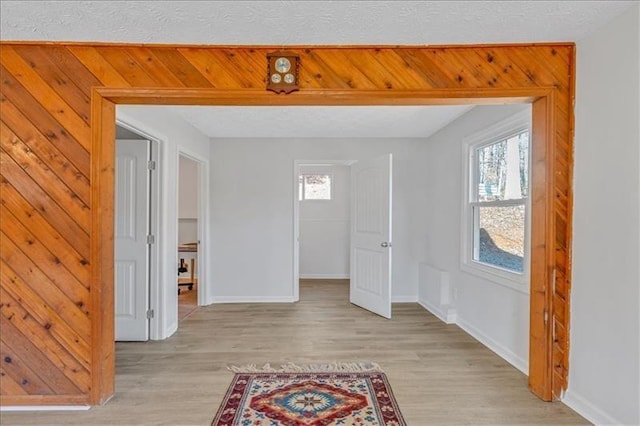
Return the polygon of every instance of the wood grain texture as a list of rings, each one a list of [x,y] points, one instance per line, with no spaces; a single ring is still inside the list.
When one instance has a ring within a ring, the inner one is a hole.
[[[2,372],[13,380],[0,388],[2,402],[47,401],[74,403],[82,400],[97,404],[109,398],[114,391],[113,296],[113,142],[115,104],[294,105],[428,105],[473,103],[534,102],[532,185],[533,210],[531,304],[531,389],[543,399],[556,399],[567,386],[571,255],[574,46],[568,43],[545,44],[420,47],[375,47],[292,46],[286,48],[301,56],[300,91],[284,96],[265,91],[266,54],[280,48],[261,47],[24,43],[0,43],[0,88],[2,160],[2,258],[30,297],[24,300],[16,289],[3,288],[13,281],[4,277],[2,287],[25,313],[41,319],[46,314],[53,319],[56,332],[41,336],[46,340],[32,343],[43,354],[60,344],[92,377],[89,391],[84,380],[73,381],[79,396],[58,381],[35,387],[22,386],[12,366],[2,365]],[[52,364],[67,378],[72,359],[61,356]],[[25,371],[39,372],[39,366],[22,359],[16,364]],[[12,336],[2,334],[7,350],[15,350]],[[51,263],[55,241],[61,242],[60,249]],[[17,229],[5,229],[11,222]]]
[[[0,295],[3,299],[2,303],[13,298],[27,314],[34,318],[51,337],[51,342],[46,342],[49,338],[43,336],[42,341],[43,345],[49,345],[53,346],[57,343],[76,360],[64,364],[71,367],[77,361],[86,372],[87,378],[90,370],[90,356],[88,343],[78,335],[72,327],[48,304],[43,304],[37,293],[30,288],[12,269],[9,265],[2,261],[3,272],[0,276],[2,280],[3,287]],[[61,358],[65,356],[61,351],[56,354]]]
[[[112,396],[115,389],[115,340],[114,299],[115,295],[114,282],[114,228],[115,142],[115,105],[99,96],[93,96],[92,105],[92,114],[94,121],[92,128],[93,134],[93,155],[107,159],[99,167],[92,167],[92,231],[90,261],[93,266],[91,281],[93,290],[91,294],[91,311],[93,315],[91,340],[92,358],[92,391],[90,397],[93,404],[102,403]],[[101,143],[105,140],[113,143]],[[101,120],[108,120],[107,124]]]
[[[49,144],[57,150],[88,178],[90,163],[89,151],[82,144],[77,142],[31,94],[28,90],[21,85],[4,67],[0,67],[1,86],[0,95],[0,100],[2,108],[2,119],[18,136],[30,131],[28,122],[46,138]],[[31,139],[27,135],[26,140]]]
[[[143,343],[118,342],[116,369],[117,394],[107,405],[83,412],[44,412],[0,413],[2,426],[113,425],[117,424],[162,425],[209,425],[234,375],[226,369],[228,365],[256,364],[311,363],[374,361],[379,364],[387,375],[407,424],[412,426],[447,425],[583,425],[590,424],[561,402],[545,403],[526,390],[527,377],[455,325],[447,325],[416,304],[393,304],[393,319],[386,320],[350,304],[348,300],[348,280],[300,280],[300,302],[293,304],[227,304],[199,308],[180,323],[180,330],[168,340]]]
[[[548,371],[551,364],[549,315],[550,279],[552,266],[549,262],[548,242],[552,241],[551,228],[549,224],[549,194],[552,189],[548,174],[550,170],[547,159],[549,155],[549,143],[539,143],[549,141],[549,124],[553,118],[549,107],[550,99],[546,97],[535,101],[532,106],[532,127],[531,132],[532,142],[530,171],[532,175],[541,177],[531,181],[531,262],[530,317],[542,318],[542,321],[530,321],[529,367],[529,385],[534,393],[547,400],[552,398],[551,376]]]

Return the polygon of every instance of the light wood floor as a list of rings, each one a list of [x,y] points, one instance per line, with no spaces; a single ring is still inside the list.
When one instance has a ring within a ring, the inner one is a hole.
[[[349,304],[346,281],[318,282],[302,282],[300,288],[301,301],[296,304],[227,304],[200,308],[181,322],[179,332],[165,341],[117,344],[116,395],[109,403],[86,412],[1,413],[0,424],[5,425],[209,425],[233,375],[225,367],[230,364],[243,364],[371,361],[378,362],[387,374],[399,404],[408,424],[417,426],[457,424],[513,425],[518,424],[589,424],[562,403],[544,403],[528,392],[526,377],[454,325],[446,325],[416,304],[398,304],[393,306],[393,320],[386,320]]]
[[[178,320],[181,321],[183,320],[193,312],[197,309],[197,293],[198,289],[197,278],[191,291],[187,286],[180,287],[180,292],[178,295]],[[190,281],[190,279],[185,279],[185,281]]]

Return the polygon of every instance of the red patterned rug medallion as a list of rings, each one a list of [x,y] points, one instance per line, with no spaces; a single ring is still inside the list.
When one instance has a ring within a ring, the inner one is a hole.
[[[363,363],[359,364],[337,364],[309,366],[298,366],[290,364],[276,370],[268,366],[258,369],[252,366],[243,368],[232,367],[236,374],[212,424],[214,426],[331,426],[335,425],[354,426],[402,426],[406,425],[399,410],[386,377],[375,364]]]

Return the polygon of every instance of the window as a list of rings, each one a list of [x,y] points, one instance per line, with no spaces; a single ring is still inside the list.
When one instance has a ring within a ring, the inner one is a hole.
[[[308,174],[304,173],[299,176],[299,200],[331,200],[332,196],[331,186],[332,180],[332,176],[329,174]]]
[[[529,170],[530,144],[528,118],[529,114],[517,116],[467,140],[466,160],[468,173],[463,219],[463,269],[509,285],[528,282],[528,266]]]

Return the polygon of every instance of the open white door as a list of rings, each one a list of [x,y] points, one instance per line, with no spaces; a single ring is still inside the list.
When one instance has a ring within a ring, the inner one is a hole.
[[[388,155],[370,160],[359,161],[351,166],[351,201],[351,257],[350,280],[350,299],[352,303],[386,318],[391,318],[391,251],[392,155]]]
[[[115,294],[115,341],[146,341],[149,337],[149,321],[147,317],[149,302],[149,257],[147,236],[149,232],[149,194],[150,176],[148,167],[150,155],[150,142],[146,140],[116,140],[115,192],[115,260],[114,264]]]

